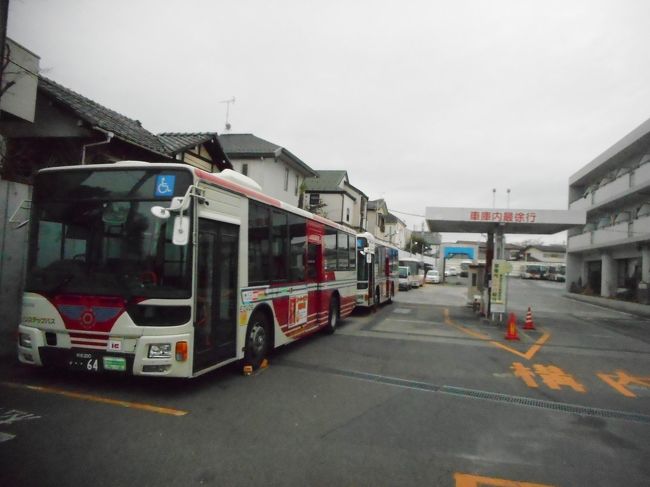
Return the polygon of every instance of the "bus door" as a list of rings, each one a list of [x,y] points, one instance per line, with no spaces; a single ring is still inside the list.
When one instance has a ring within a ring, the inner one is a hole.
[[[307,244],[306,275],[308,286],[308,315],[311,316],[321,311],[322,292],[315,287],[308,285],[310,284],[323,282],[324,278],[323,253],[323,238],[324,230],[323,226],[309,220],[307,222]]]
[[[384,273],[385,281],[386,297],[391,298],[391,287],[390,289],[391,283],[390,275],[391,269],[391,260],[390,258],[391,250],[386,248],[385,253],[385,258],[384,263],[385,261]]]
[[[237,279],[239,226],[229,223],[199,218],[199,240],[197,260],[197,276],[194,353],[194,372],[236,356],[237,306]]]
[[[370,260],[366,259],[366,265],[368,269],[368,294],[369,304],[374,302],[375,288],[375,273],[376,257],[375,253],[370,254]]]

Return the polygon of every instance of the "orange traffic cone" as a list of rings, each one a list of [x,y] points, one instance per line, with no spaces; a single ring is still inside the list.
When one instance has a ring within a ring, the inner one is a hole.
[[[510,313],[509,320],[507,327],[507,331],[504,339],[511,340],[519,340],[516,323],[516,318],[514,313]]]
[[[523,328],[525,330],[534,330],[536,329],[532,318],[532,312],[530,307],[528,307],[528,310],[526,316],[525,324]]]

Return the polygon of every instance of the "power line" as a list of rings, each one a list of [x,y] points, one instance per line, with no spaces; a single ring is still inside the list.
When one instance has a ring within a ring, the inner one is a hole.
[[[425,215],[416,214],[400,211],[392,209],[389,209],[389,212],[402,214],[410,216],[420,217],[422,218],[426,218]]]

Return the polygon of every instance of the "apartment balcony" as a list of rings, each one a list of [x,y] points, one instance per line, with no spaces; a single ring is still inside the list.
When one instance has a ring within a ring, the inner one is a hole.
[[[650,240],[650,214],[631,221],[623,222],[573,236],[568,239],[568,252],[575,251],[596,249],[602,247],[608,247]]]
[[[593,244],[598,246],[610,244],[621,241],[625,242],[625,241],[629,240],[631,224],[628,222],[622,222],[614,225],[599,229],[593,232]]]
[[[597,189],[593,194],[592,205],[599,205],[625,192],[630,188],[631,174],[627,173]]]
[[[650,187],[650,159],[643,164],[631,171],[620,175],[609,182],[586,194],[586,196],[570,203],[569,210],[590,210],[599,207],[615,206],[620,199],[626,198],[637,193],[642,189]]]
[[[636,219],[632,223],[632,229],[631,233],[633,238],[642,238],[645,236],[646,239],[650,239],[650,215]]]

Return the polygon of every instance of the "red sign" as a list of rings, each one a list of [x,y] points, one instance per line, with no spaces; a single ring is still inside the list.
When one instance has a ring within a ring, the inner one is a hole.
[[[497,211],[482,211],[474,210],[470,212],[469,220],[474,221],[505,222],[530,223],[534,223],[536,220],[536,212],[529,212]]]

